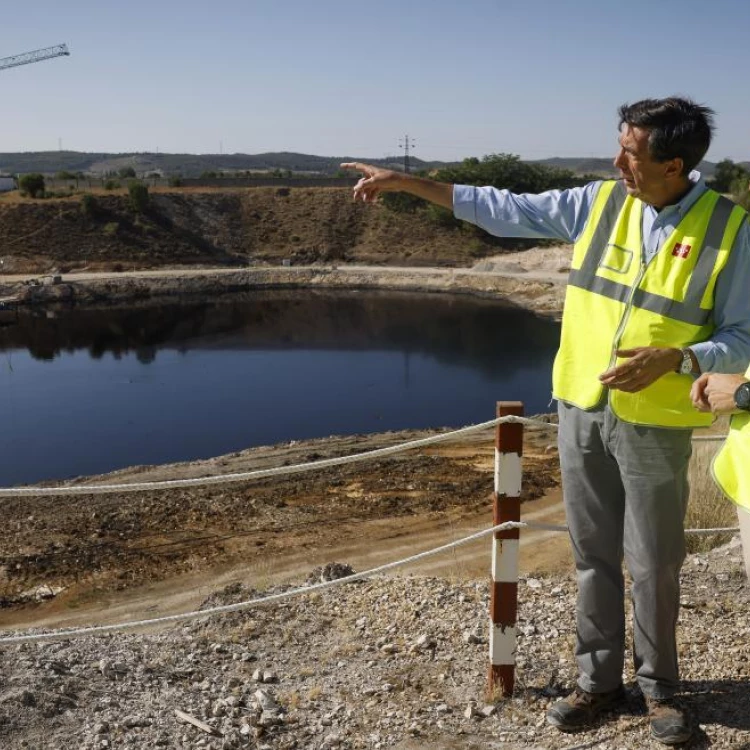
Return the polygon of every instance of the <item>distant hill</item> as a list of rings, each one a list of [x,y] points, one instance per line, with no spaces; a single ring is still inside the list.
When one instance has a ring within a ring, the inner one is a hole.
[[[532,161],[530,162],[558,169],[566,169],[572,171],[577,174],[595,174],[603,176],[615,176],[619,172],[613,167],[613,158],[587,158],[571,157],[567,158],[557,157]]]
[[[578,174],[595,174],[605,176],[616,176],[617,170],[613,167],[613,158],[564,158],[556,157],[532,162],[547,166],[570,170]],[[705,178],[710,178],[715,174],[716,162],[702,161],[698,168]],[[750,162],[738,162],[739,165],[750,171]]]
[[[243,172],[267,172],[277,170],[314,174],[334,175],[338,172],[340,163],[347,161],[365,161],[379,166],[402,169],[404,159],[398,156],[388,157],[384,159],[345,156],[337,157],[326,157],[289,152],[280,152],[256,154],[180,154],[158,153],[91,153],[67,151],[0,153],[0,173],[18,173],[39,172],[50,174],[65,171],[99,175],[113,173],[130,166],[140,175],[158,172],[165,176],[180,175],[186,177],[196,177],[206,172],[228,173]],[[432,169],[447,166],[447,162],[432,162],[411,158],[412,170]]]
[[[342,161],[361,161],[388,168],[403,169],[403,158],[397,155],[385,158],[355,157],[348,156],[327,157],[290,152],[273,152],[258,154],[182,154],[160,153],[95,153],[68,151],[0,153],[0,174],[39,172],[52,175],[61,171],[103,176],[131,166],[140,177],[154,172],[166,177],[172,176],[197,177],[207,172],[223,173],[289,171],[299,174],[324,175],[336,175]],[[616,174],[611,158],[557,157],[529,162],[572,171],[578,174],[594,174],[611,177]],[[437,169],[449,166],[455,162],[427,161],[412,157],[411,163],[413,171]],[[715,163],[704,161],[699,167],[706,177],[714,175]],[[750,169],[750,162],[741,162],[745,168]]]

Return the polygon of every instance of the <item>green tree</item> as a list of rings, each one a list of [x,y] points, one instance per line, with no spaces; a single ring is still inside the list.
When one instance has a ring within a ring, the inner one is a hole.
[[[135,213],[143,213],[149,205],[149,194],[148,187],[140,181],[131,181],[128,186],[128,190],[131,207]]]
[[[563,189],[583,184],[590,180],[586,177],[579,177],[569,170],[552,168],[544,165],[523,162],[518,155],[500,153],[487,155],[480,160],[474,157],[466,159],[459,165],[438,170],[434,177],[439,180],[452,183],[493,186],[500,189],[507,189],[517,193],[537,193],[552,189]]]
[[[70,172],[66,170],[61,170],[56,173],[55,179],[60,180],[75,180],[77,179],[75,174]]]
[[[33,198],[43,197],[45,190],[45,179],[43,175],[39,173],[30,173],[20,177],[18,181],[20,191],[22,195],[28,195]]]
[[[118,170],[118,177],[122,179],[136,178],[136,173],[134,168],[132,166],[128,167],[124,167]]]
[[[725,159],[717,163],[713,178],[710,182],[710,186],[716,191],[724,193],[731,191],[735,183],[750,180],[750,174],[742,165],[734,163],[731,159]]]

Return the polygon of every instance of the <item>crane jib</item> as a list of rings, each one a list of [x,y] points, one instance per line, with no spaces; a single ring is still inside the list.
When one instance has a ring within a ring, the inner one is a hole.
[[[66,44],[62,44],[51,47],[32,51],[9,57],[0,58],[0,70],[18,66],[37,62],[62,56],[69,56],[70,54]]]

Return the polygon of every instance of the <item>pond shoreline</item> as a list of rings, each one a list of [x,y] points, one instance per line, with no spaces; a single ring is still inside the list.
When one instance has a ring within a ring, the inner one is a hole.
[[[316,265],[304,267],[254,267],[239,269],[177,269],[112,273],[75,273],[38,278],[28,277],[6,277],[0,285],[0,297],[19,306],[44,307],[60,303],[73,304],[78,307],[128,304],[141,301],[174,298],[207,299],[215,296],[260,289],[293,288],[359,290],[383,290],[413,292],[434,292],[467,295],[496,299],[546,317],[559,319],[563,305],[566,274],[530,271],[483,271],[471,269],[454,269]]]

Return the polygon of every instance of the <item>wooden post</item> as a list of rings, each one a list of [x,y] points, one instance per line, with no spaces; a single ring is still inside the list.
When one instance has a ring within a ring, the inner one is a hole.
[[[492,582],[490,602],[490,670],[489,679],[490,695],[500,688],[505,698],[513,695],[516,641],[517,597],[519,534],[518,528],[495,533],[493,539],[492,562]],[[494,514],[494,525],[520,520],[520,499],[522,474],[521,463],[523,440],[523,424],[510,422],[499,424],[496,429]],[[523,416],[523,404],[519,402],[497,402],[497,417]]]

